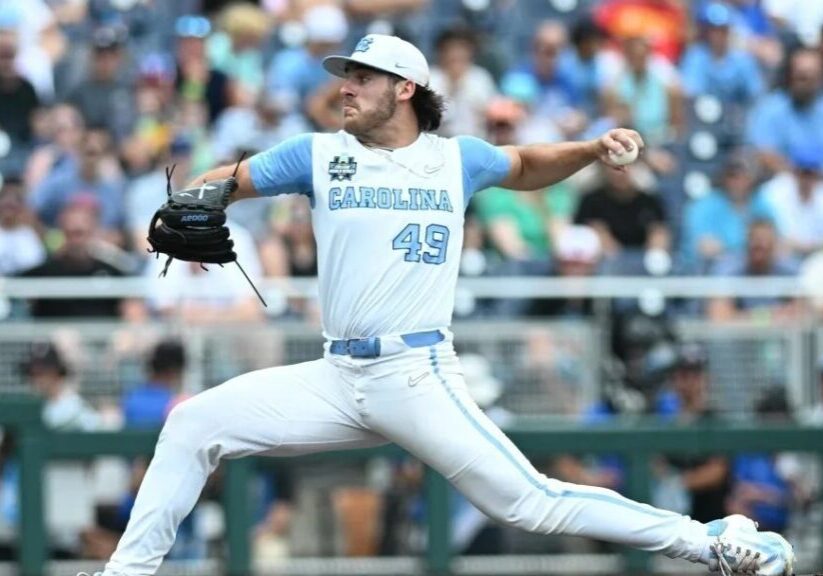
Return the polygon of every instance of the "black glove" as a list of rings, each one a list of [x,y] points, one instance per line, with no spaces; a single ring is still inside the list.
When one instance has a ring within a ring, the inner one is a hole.
[[[166,269],[174,258],[187,261],[220,264],[236,261],[237,257],[229,230],[225,225],[226,219],[225,211],[231,194],[237,189],[237,182],[233,176],[223,180],[216,180],[205,182],[199,187],[175,191],[167,190],[168,200],[154,215],[149,226],[147,239],[152,248],[151,252],[167,254],[169,258],[166,264]]]

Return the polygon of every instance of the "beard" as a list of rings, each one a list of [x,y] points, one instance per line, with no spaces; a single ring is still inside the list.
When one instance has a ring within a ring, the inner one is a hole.
[[[360,139],[364,138],[383,125],[394,116],[397,105],[393,86],[388,86],[376,103],[373,110],[364,112],[362,109],[358,108],[359,114],[357,118],[348,120],[344,118],[344,128],[347,132]]]

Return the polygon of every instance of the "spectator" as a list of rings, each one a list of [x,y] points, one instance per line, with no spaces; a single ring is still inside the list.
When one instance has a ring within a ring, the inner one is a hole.
[[[823,167],[823,148],[814,146],[792,149],[789,158],[791,171],[779,174],[763,185],[762,190],[763,199],[774,213],[776,227],[781,238],[781,242],[791,255],[801,259],[823,248],[823,182],[820,177]]]
[[[658,477],[670,488],[678,486],[683,489],[687,508],[684,512],[694,519],[703,522],[726,515],[725,500],[729,493],[729,464],[725,456],[715,455],[696,456],[692,455],[670,455],[660,459],[655,467]],[[658,402],[658,411],[662,411],[663,415],[682,424],[693,425],[703,425],[716,421],[716,413],[710,408],[708,360],[705,350],[699,345],[689,343],[681,345],[678,354],[678,360],[671,379],[671,390],[663,393],[663,397]]]
[[[313,7],[305,12],[302,22],[306,35],[306,42],[304,46],[286,49],[276,54],[271,63],[267,72],[266,89],[269,95],[283,103],[286,111],[307,114],[304,104],[309,101],[311,95],[319,91],[328,84],[328,76],[322,66],[322,59],[339,48],[348,35],[348,22],[343,11],[335,5],[321,4]],[[320,124],[329,123],[325,121]]]
[[[574,223],[593,227],[600,236],[604,257],[618,263],[622,260],[645,251],[655,249],[669,251],[670,237],[662,204],[656,195],[641,191],[636,182],[636,166],[625,170],[605,169],[605,182],[603,186],[585,195],[582,199],[574,217]]]
[[[155,162],[166,154],[171,141],[174,136],[173,119],[178,108],[175,99],[175,73],[173,64],[161,54],[148,54],[140,61],[135,89],[135,113],[134,130],[123,143],[121,151],[128,174],[139,175],[151,171]]]
[[[211,25],[207,19],[201,16],[186,15],[178,18],[175,24],[175,32],[177,40],[176,53],[177,72],[176,77],[176,89],[181,99],[187,101],[204,102],[207,106],[209,123],[213,122],[223,110],[233,103],[234,89],[227,75],[211,66],[206,55],[205,41],[211,32]]]
[[[493,78],[489,72],[475,63],[476,41],[474,34],[470,29],[463,27],[453,27],[442,30],[436,41],[437,63],[431,70],[430,86],[433,90],[447,99],[448,104],[441,128],[441,132],[445,137],[460,134],[483,136],[485,109],[487,104],[497,92]]]
[[[54,84],[53,65],[61,56],[65,49],[65,39],[48,3],[43,0],[4,0],[0,5],[0,29],[16,31],[19,39],[19,47],[16,64],[20,74],[30,82],[36,91],[41,101],[52,102],[54,95]]]
[[[773,23],[770,19],[761,0],[724,0],[731,12],[731,31],[733,44],[754,55],[759,64],[767,73],[771,74],[782,64],[784,57],[783,46]],[[701,0],[697,9],[698,14],[702,9],[718,0]]]
[[[58,104],[48,111],[43,122],[45,126],[45,141],[35,148],[29,158],[25,170],[24,180],[25,188],[30,191],[40,184],[44,179],[67,165],[77,161],[78,151],[84,136],[85,124],[81,115],[75,107],[67,104]]]
[[[626,38],[623,43],[623,53],[627,66],[609,85],[604,94],[604,105],[607,114],[615,118],[617,126],[630,125],[642,134],[650,151],[668,142],[683,130],[683,119],[682,96],[679,86],[652,64],[649,39],[642,36]]]
[[[744,254],[747,230],[751,221],[756,218],[773,219],[773,211],[760,193],[755,191],[756,167],[753,161],[745,152],[730,155],[720,172],[716,188],[706,196],[692,201],[685,209],[681,243],[682,254],[688,268],[703,274],[718,260],[733,254]]]
[[[115,256],[117,252],[100,237],[97,210],[93,202],[87,199],[79,199],[64,208],[57,219],[64,239],[62,246],[43,263],[19,274],[24,277],[43,278],[124,276],[126,272],[122,261]],[[34,299],[29,302],[29,314],[35,318],[94,318],[117,317],[131,318],[138,312],[132,303],[113,298],[58,298],[54,299]]]
[[[236,266],[214,267],[208,271],[196,262],[177,261],[171,264],[165,277],[159,277],[166,264],[166,258],[150,260],[144,272],[145,277],[150,280],[146,301],[150,311],[163,318],[178,319],[184,323],[197,324],[232,323],[242,322],[251,323],[262,319],[262,309],[256,295]],[[252,280],[262,277],[262,268],[255,243],[249,232],[235,222],[228,221],[226,225],[230,228],[238,260]],[[198,279],[208,281],[208,290],[192,290]]]
[[[511,269],[511,273],[525,273],[530,266],[536,266],[543,274],[547,273],[553,247],[553,238],[562,226],[570,220],[573,212],[574,195],[567,184],[561,183],[548,189],[528,192],[517,192],[497,187],[488,189],[476,196],[473,205],[477,215],[486,229],[491,247],[498,257],[506,261],[522,264]],[[507,145],[516,143],[516,135],[525,118],[523,109],[514,101],[507,99],[498,99],[491,102],[486,109],[487,135],[495,145]]]
[[[270,233],[261,246],[260,253],[262,266],[267,277],[281,278],[286,277],[303,277],[314,278],[317,274],[317,251],[312,231],[311,212],[310,206],[301,198],[288,198],[276,204],[270,217]],[[304,299],[293,299],[288,301],[288,313],[315,318],[319,311],[314,304]]]
[[[53,462],[48,465],[44,478],[46,522],[50,538],[53,557],[70,558],[77,557],[80,549],[80,535],[93,521],[93,495],[89,487],[91,483],[86,465],[82,463]],[[59,431],[91,431],[100,427],[100,417],[93,408],[89,406],[69,380],[72,375],[68,365],[56,345],[51,343],[38,343],[33,345],[30,357],[21,366],[21,370],[37,395],[44,399],[43,412],[43,422],[47,428]],[[67,502],[66,493],[72,494]]]
[[[20,75],[16,70],[14,63],[18,48],[17,36],[15,32],[0,29],[0,99],[4,103],[0,108],[0,131],[5,132],[11,140],[11,145],[27,148],[32,144],[32,122],[34,112],[40,104],[39,99],[31,83]]]
[[[289,104],[274,96],[262,91],[253,106],[237,106],[226,109],[216,121],[212,134],[212,146],[215,158],[220,162],[228,162],[237,158],[241,150],[254,152],[268,149],[289,137],[308,131],[309,127],[301,114],[291,111]]]
[[[103,233],[109,241],[121,245],[123,241],[121,231],[124,215],[123,181],[118,177],[111,177],[105,173],[106,157],[110,153],[111,145],[109,136],[105,131],[94,130],[86,133],[85,137],[78,150],[80,157],[76,160],[70,159],[62,164],[32,190],[29,203],[43,223],[48,227],[56,227],[59,214],[76,198],[87,196],[93,199],[99,210],[99,223]]]
[[[540,24],[534,34],[531,58],[527,62],[523,62],[516,66],[503,77],[501,84],[509,83],[511,74],[528,74],[536,83],[539,89],[534,105],[535,115],[546,116],[553,120],[566,136],[578,135],[585,127],[588,120],[579,108],[582,100],[576,89],[575,80],[560,66],[560,56],[567,48],[567,36],[565,26],[558,21],[548,20]]]
[[[575,225],[562,227],[557,236],[554,258],[554,268],[557,275],[564,278],[593,276],[596,272],[602,255],[600,237],[592,228],[586,226]],[[568,298],[556,298],[536,301],[531,313],[535,315],[544,315],[574,318],[591,316],[593,312],[593,301],[589,298],[566,297]]]
[[[146,364],[147,379],[144,384],[126,392],[122,400],[122,408],[124,419],[124,425],[128,428],[146,428],[159,429],[171,409],[184,398],[180,395],[186,366],[186,354],[181,341],[170,339],[159,342],[154,348]]]
[[[691,97],[703,94],[712,94],[718,97],[726,104],[736,104],[749,105],[763,93],[765,87],[763,77],[755,59],[749,52],[733,47],[730,41],[730,28],[732,21],[732,11],[728,6],[719,2],[712,2],[699,11],[698,21],[701,35],[699,40],[689,45],[681,63],[681,69],[685,93]]]
[[[614,67],[613,57],[605,49],[605,43],[608,39],[607,34],[589,15],[576,22],[571,31],[571,47],[561,54],[560,67],[575,86],[574,91],[580,99],[580,109],[591,119],[597,118],[601,115],[600,106],[600,96],[606,85],[609,69]]]
[[[797,262],[779,255],[777,236],[773,223],[768,220],[755,219],[748,226],[746,253],[742,255],[733,255],[717,263],[713,268],[713,275],[742,277],[755,276],[794,276],[797,272]],[[791,319],[798,313],[797,302],[791,299],[772,297],[742,297],[733,299],[724,297],[712,299],[708,306],[708,315],[711,320],[719,322],[746,318],[781,319]]]
[[[782,474],[780,463],[781,454],[754,453],[738,455],[733,461],[732,488],[729,498],[728,513],[743,514],[756,521],[763,530],[782,532],[787,528],[790,519],[793,490],[791,480]],[[790,411],[784,388],[778,387],[766,390],[758,401],[755,409],[758,422],[785,423],[791,420]]]
[[[785,90],[778,90],[767,95],[750,111],[747,129],[747,138],[759,155],[759,159],[770,173],[777,173],[788,169],[790,165],[788,158],[793,149],[811,146],[823,147],[823,96],[821,92],[821,54],[815,50],[800,49],[789,57],[787,75],[788,82]]]
[[[89,127],[105,128],[118,143],[132,131],[134,122],[134,98],[133,87],[125,76],[126,64],[125,53],[126,29],[115,26],[105,26],[94,31],[91,41],[92,46],[91,61],[88,74],[69,94],[68,101],[80,111]]]
[[[0,277],[15,274],[23,270],[31,268],[42,263],[46,256],[43,245],[33,226],[34,218],[26,208],[23,190],[20,182],[6,180],[0,188]]]
[[[156,210],[167,199],[167,169],[174,166],[171,182],[172,189],[182,189],[191,181],[192,169],[191,164],[192,144],[187,138],[177,137],[170,145],[168,155],[161,156],[154,164],[154,169],[147,173],[132,180],[126,194],[125,204],[126,208],[126,229],[130,246],[140,257],[146,257],[150,247],[146,238],[149,224]]]
[[[209,37],[206,43],[206,47],[210,63],[217,70],[221,71],[233,81],[235,88],[234,103],[242,102],[248,104],[253,103],[263,88],[264,82],[264,71],[262,47],[270,32],[272,25],[268,14],[259,7],[247,3],[235,2],[226,6],[218,17],[222,31],[217,32]]]

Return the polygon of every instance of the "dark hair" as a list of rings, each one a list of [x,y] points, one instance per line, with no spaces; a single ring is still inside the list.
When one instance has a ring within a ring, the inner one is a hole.
[[[411,104],[417,118],[419,130],[423,132],[435,131],[441,126],[443,114],[445,110],[445,102],[443,97],[427,87],[416,85],[414,94],[411,99]]]
[[[154,374],[175,371],[173,372],[183,371],[186,363],[185,350],[181,342],[178,340],[169,339],[161,342],[155,347],[150,356],[148,363],[149,370]]]
[[[477,39],[474,30],[467,26],[460,24],[443,29],[438,35],[435,41],[435,47],[436,51],[440,51],[448,44],[452,42],[463,42],[469,44],[473,50],[477,50]]]
[[[579,46],[588,39],[605,39],[608,37],[606,32],[589,14],[576,22],[572,28],[570,38],[572,45]]]

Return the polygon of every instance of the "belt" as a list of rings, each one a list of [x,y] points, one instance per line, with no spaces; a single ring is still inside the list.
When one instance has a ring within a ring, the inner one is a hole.
[[[359,338],[343,340],[331,340],[329,347],[329,352],[338,355],[348,355],[355,358],[378,358],[381,354],[381,343],[396,342],[398,337],[389,337],[385,338],[375,337]],[[429,346],[445,340],[445,335],[438,330],[431,330],[400,335],[399,338],[407,347],[414,348]],[[382,345],[384,354],[389,353]]]

